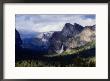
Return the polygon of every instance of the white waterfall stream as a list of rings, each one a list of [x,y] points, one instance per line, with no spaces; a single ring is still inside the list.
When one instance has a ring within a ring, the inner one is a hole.
[[[63,44],[61,48],[62,49],[55,51],[59,54],[62,53],[64,51],[63,48]]]

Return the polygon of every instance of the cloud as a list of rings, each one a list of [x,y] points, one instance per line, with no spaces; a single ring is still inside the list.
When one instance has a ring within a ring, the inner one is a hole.
[[[50,24],[42,26],[40,24],[34,27],[33,30],[40,32],[44,32],[53,31],[61,31],[64,25],[62,24],[64,23],[53,23],[55,24]]]
[[[55,14],[57,15],[53,14],[44,15],[34,14],[16,14],[15,19],[16,17],[16,29],[18,29],[20,31],[29,31],[40,32],[55,31],[60,31],[63,27],[65,23],[70,23],[72,24],[77,23],[83,26],[92,25],[96,24],[95,23],[95,14],[78,14],[80,15],[76,14],[63,14],[59,15],[61,14]]]

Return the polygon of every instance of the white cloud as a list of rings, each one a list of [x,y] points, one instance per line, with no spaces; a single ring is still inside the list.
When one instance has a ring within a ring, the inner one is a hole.
[[[81,25],[84,26],[90,26],[95,25],[95,19],[89,19],[91,18],[85,19],[78,18],[75,22],[76,22]]]
[[[95,23],[95,18],[93,18],[91,17],[96,15],[89,15],[91,16],[87,15],[77,15],[73,14],[75,15],[70,14],[68,15],[69,14],[65,15],[34,15],[36,14],[32,15],[23,15],[17,14],[16,17],[16,29],[17,29],[21,31],[25,31],[23,30],[28,31],[42,32],[53,31],[58,31],[62,29],[65,23],[70,23],[72,24],[77,23],[83,26],[92,25],[96,24]]]
[[[64,25],[62,24],[64,23],[54,23],[56,24],[51,24],[40,27],[42,26],[40,24],[33,28],[34,31],[38,32],[42,32],[55,31],[61,31]],[[38,27],[37,28],[37,26],[38,26]]]

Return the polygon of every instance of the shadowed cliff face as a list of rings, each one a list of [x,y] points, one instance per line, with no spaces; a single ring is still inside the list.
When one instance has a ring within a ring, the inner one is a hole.
[[[78,34],[82,31],[84,27],[76,23],[73,24],[75,25],[69,24],[71,23],[66,23],[64,27],[61,32],[64,37],[72,37]]]
[[[16,49],[18,49],[22,48],[22,41],[19,33],[15,28],[15,43]]]
[[[58,32],[54,32],[52,36],[49,40],[50,45],[49,50],[51,50],[51,51],[56,53],[60,53],[60,50],[62,46],[63,45],[61,32],[60,31]]]

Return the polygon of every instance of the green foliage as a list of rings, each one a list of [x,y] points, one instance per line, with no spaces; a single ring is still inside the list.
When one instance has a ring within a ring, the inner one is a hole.
[[[95,41],[91,41],[93,42],[90,42],[85,45],[78,48],[72,49],[68,51],[64,51],[63,53],[59,54],[53,54],[45,56],[43,56],[43,59],[38,59],[22,60],[16,61],[15,66],[18,67],[95,67],[96,65],[96,60],[95,56],[91,56],[84,58],[86,57],[82,57],[78,54],[80,54],[82,52],[92,48],[95,48]],[[76,58],[71,57],[71,54],[72,55],[79,55],[80,56],[74,57]],[[69,59],[66,58],[70,57]]]
[[[95,57],[89,57],[89,58],[81,58],[82,57],[74,58],[74,59],[71,59],[72,62],[71,63],[69,63],[68,62],[66,63],[66,62],[62,62],[62,63],[55,61],[54,62],[45,62],[45,61],[39,61],[39,60],[22,60],[22,61],[17,61],[15,65],[16,67],[95,67],[95,63],[97,62],[95,61]],[[68,64],[67,64],[68,63]]]
[[[76,54],[78,54],[83,51],[93,48],[95,48],[95,41],[91,41],[93,42],[90,42],[83,46],[72,49],[69,50],[71,51],[64,51],[63,53],[59,54],[52,54],[46,56],[50,57],[59,56],[69,55],[73,54],[71,55]]]

